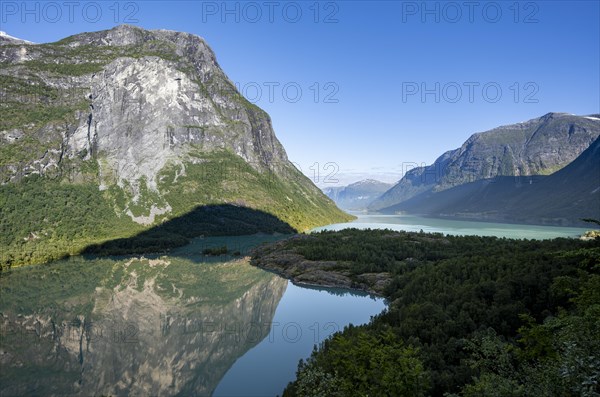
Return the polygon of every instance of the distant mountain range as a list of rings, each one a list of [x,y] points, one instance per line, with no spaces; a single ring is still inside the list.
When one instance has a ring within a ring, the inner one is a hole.
[[[562,113],[551,113],[523,123],[499,127],[486,132],[474,134],[458,149],[446,152],[431,165],[411,170],[394,186],[368,206],[370,210],[386,213],[408,212],[432,216],[524,223],[556,225],[584,225],[579,218],[600,218],[600,155],[598,138],[600,134],[600,115],[578,116]]]
[[[340,208],[348,210],[365,210],[371,203],[394,185],[371,179],[367,179],[344,186],[323,188],[323,192],[337,204]]]

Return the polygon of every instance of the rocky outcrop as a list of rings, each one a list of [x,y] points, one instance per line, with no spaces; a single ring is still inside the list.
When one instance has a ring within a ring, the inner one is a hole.
[[[383,296],[385,290],[391,281],[391,274],[383,272],[377,273],[364,273],[357,275],[353,274],[345,264],[334,261],[319,261],[309,260],[292,249],[287,248],[286,240],[261,246],[252,251],[251,264],[258,267],[278,274],[300,285],[342,288],[360,290],[376,295]],[[303,238],[310,239],[310,236],[300,235],[291,238]]]
[[[212,51],[200,37],[189,34],[167,31],[146,31],[136,27],[124,25],[108,31],[86,33],[68,38],[62,45],[16,45],[12,40],[2,48],[2,59],[14,62],[12,66],[2,70],[2,74],[11,77],[17,74],[35,74],[48,88],[67,91],[70,97],[61,99],[77,102],[88,102],[88,112],[83,111],[71,120],[60,143],[66,150],[60,151],[69,158],[96,156],[103,159],[103,177],[114,177],[119,184],[128,183],[135,188],[139,179],[145,177],[150,188],[156,189],[156,175],[169,162],[182,161],[193,144],[205,150],[229,149],[257,169],[288,166],[288,161],[284,150],[275,136],[268,116],[262,111],[244,100],[235,90],[220,68]],[[46,62],[50,56],[55,57],[65,72],[72,66],[90,65],[98,67],[99,71],[80,75],[58,75],[48,67],[26,61]],[[7,138],[21,133],[27,126],[4,133]],[[139,49],[139,56],[127,57],[127,49]],[[15,93],[7,89],[3,94],[10,99]],[[25,52],[30,55],[26,58],[20,55]]]

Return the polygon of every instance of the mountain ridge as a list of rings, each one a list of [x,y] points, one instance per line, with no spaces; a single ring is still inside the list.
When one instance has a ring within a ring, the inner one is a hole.
[[[29,44],[35,44],[33,42],[15,37],[11,35],[4,31],[0,31],[0,42],[5,41],[16,43]]]
[[[543,116],[520,123],[497,127],[491,130],[471,135],[460,148],[445,152],[431,165],[412,169],[393,187],[372,203],[368,210],[378,211],[401,203],[426,192],[434,193],[469,183],[504,176],[517,176],[548,175],[559,170],[567,165],[589,147],[600,134],[600,120],[593,115],[587,116],[577,116],[566,113],[549,113]]]
[[[463,184],[447,189],[439,191],[428,190],[418,194],[402,202],[380,210],[384,213],[406,212],[445,218],[482,220],[500,222],[585,227],[589,225],[581,219],[600,219],[600,136],[593,143],[568,165],[549,175],[509,176],[497,176]]]

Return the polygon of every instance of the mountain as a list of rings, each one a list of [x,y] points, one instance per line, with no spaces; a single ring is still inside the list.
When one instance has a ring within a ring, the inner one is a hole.
[[[129,237],[162,222],[182,216],[199,207],[226,204],[263,211],[300,230],[349,219],[343,212],[291,164],[282,145],[275,136],[269,116],[242,96],[221,69],[213,52],[202,38],[191,34],[164,30],[147,30],[123,24],[110,30],[73,35],[55,43],[29,44],[3,36],[0,42],[0,139],[0,245],[3,249],[0,264],[32,263],[80,252],[88,245],[119,237]]]
[[[588,226],[580,219],[585,218],[600,219],[600,136],[571,163],[550,175],[514,176],[498,176],[464,184],[437,192],[431,190],[421,193],[398,204],[382,209],[385,213],[408,212],[433,216],[506,222],[570,226]]]
[[[594,143],[569,165],[549,176],[511,177],[497,177],[465,184],[436,193],[430,192],[423,193],[401,203],[382,210],[386,212],[397,212],[402,211],[425,214],[442,217],[469,218],[509,222],[572,226],[587,226],[582,218],[600,219],[600,137]]]
[[[392,187],[393,185],[371,179],[367,179],[345,186],[324,188],[323,192],[337,204],[341,209],[356,210],[364,210],[377,198]]]
[[[521,123],[496,128],[489,131],[472,135],[460,148],[446,152],[431,165],[410,170],[398,183],[370,205],[369,210],[397,209],[399,204],[426,193],[431,195],[453,188],[480,181],[487,181],[501,177],[520,177],[549,175],[563,168],[574,160],[600,136],[600,115],[578,116],[563,113],[549,113],[544,116]]]

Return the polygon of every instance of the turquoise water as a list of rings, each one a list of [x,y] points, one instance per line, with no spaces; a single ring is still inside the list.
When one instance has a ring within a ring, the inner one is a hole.
[[[497,223],[441,219],[421,217],[412,215],[384,215],[354,214],[358,218],[352,222],[334,224],[314,229],[312,231],[329,230],[339,230],[347,228],[370,229],[387,229],[407,231],[419,231],[457,235],[471,235],[492,236],[522,239],[547,239],[561,237],[578,237],[589,229],[568,227],[544,226]]]
[[[334,332],[341,330],[348,324],[360,325],[368,322],[371,316],[378,314],[386,307],[383,299],[339,290],[308,289],[289,283],[275,313],[269,335],[259,344],[236,361],[215,390],[214,397],[244,396],[271,396],[280,395],[288,382],[294,379],[299,359],[309,357],[313,348]]]
[[[278,276],[249,265],[247,258],[230,256],[210,257],[202,255],[204,248],[226,246],[245,255],[249,248],[282,236],[257,236],[196,239],[193,244],[174,250],[169,256],[94,258],[76,257],[44,265],[14,269],[0,274],[0,395],[101,395],[271,396],[280,395],[287,383],[294,379],[298,361],[309,356],[313,347],[329,335],[351,323],[355,325],[365,323],[385,308],[384,300],[347,291],[299,287]]]
[[[116,395],[276,396],[294,378],[298,361],[309,356],[315,344],[349,324],[359,325],[367,322],[386,307],[383,299],[342,290],[299,287],[278,276],[249,265],[244,255],[257,244],[277,240],[283,236],[257,236],[196,239],[191,245],[174,250],[168,256],[96,258],[77,257],[44,265],[16,269],[0,274],[0,395]],[[337,230],[350,227],[435,232],[459,235],[477,235],[537,239],[580,236],[586,229],[447,220],[405,215],[358,215],[358,219],[348,223],[330,225],[316,230]],[[206,257],[202,253],[205,249],[225,245],[233,252],[239,251],[239,256]]]

